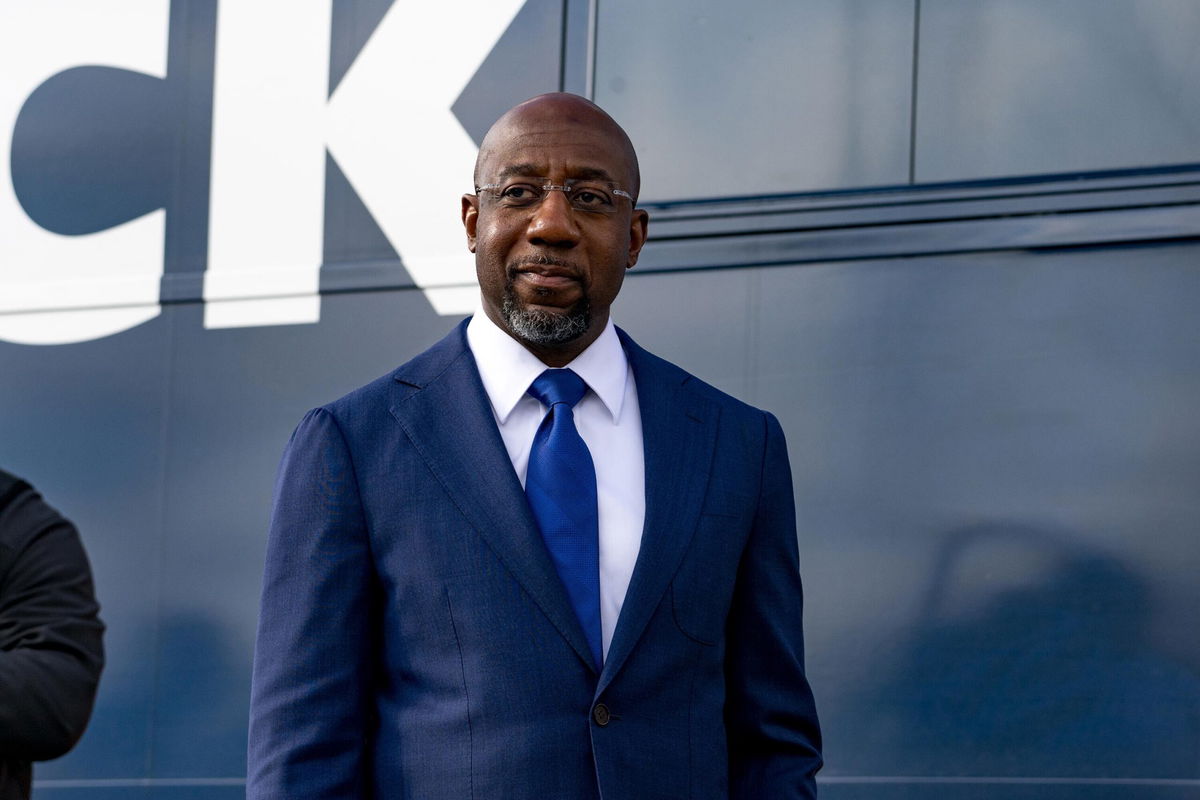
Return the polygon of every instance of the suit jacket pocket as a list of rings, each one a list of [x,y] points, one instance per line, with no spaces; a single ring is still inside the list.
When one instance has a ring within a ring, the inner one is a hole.
[[[702,513],[692,543],[671,583],[671,599],[674,622],[683,634],[694,641],[709,646],[717,645],[723,640],[725,622],[728,614],[741,551],[745,540],[744,522],[737,515]]]

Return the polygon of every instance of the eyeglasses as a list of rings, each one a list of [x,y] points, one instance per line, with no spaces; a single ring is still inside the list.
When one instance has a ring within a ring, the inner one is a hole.
[[[578,211],[600,214],[611,214],[617,211],[617,197],[623,197],[633,202],[632,195],[611,182],[591,179],[568,179],[561,185],[555,185],[549,178],[533,177],[515,177],[502,182],[491,183],[475,187],[476,194],[485,194],[494,199],[502,208],[529,209],[536,207],[553,191],[563,192],[572,208]]]

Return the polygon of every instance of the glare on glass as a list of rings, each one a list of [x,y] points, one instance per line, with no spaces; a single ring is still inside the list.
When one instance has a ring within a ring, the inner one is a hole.
[[[617,209],[617,197],[625,197],[632,203],[633,199],[630,193],[619,188],[614,182],[592,179],[569,179],[560,184],[554,184],[549,178],[533,177],[515,177],[499,182],[494,182],[475,187],[476,194],[485,194],[494,199],[497,204],[506,208],[535,208],[553,191],[563,192],[572,208],[578,211],[605,214],[614,213]]]

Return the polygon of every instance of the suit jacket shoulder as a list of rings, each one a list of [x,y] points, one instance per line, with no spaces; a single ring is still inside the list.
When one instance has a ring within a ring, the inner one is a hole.
[[[710,406],[719,412],[726,424],[745,425],[761,430],[766,419],[768,425],[776,424],[774,414],[751,405],[717,388],[675,364],[652,353],[639,345],[624,331],[618,328],[618,334],[633,367],[640,394],[642,385],[648,382],[658,382],[668,386],[678,387],[687,396],[694,398],[702,405]]]
[[[381,403],[388,405],[400,402],[436,380],[461,360],[472,358],[466,339],[465,331],[468,319],[459,324],[440,340],[429,348],[398,367],[337,399],[320,407],[330,412],[337,418],[352,424],[360,419],[362,414],[376,411]]]

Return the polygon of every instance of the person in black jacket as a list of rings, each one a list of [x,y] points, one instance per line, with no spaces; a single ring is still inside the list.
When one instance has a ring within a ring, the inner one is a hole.
[[[0,800],[22,800],[31,794],[32,762],[63,756],[80,738],[90,715],[104,659],[102,643],[103,624],[100,620],[88,561],[75,527],[47,504],[29,484],[0,469]]]

